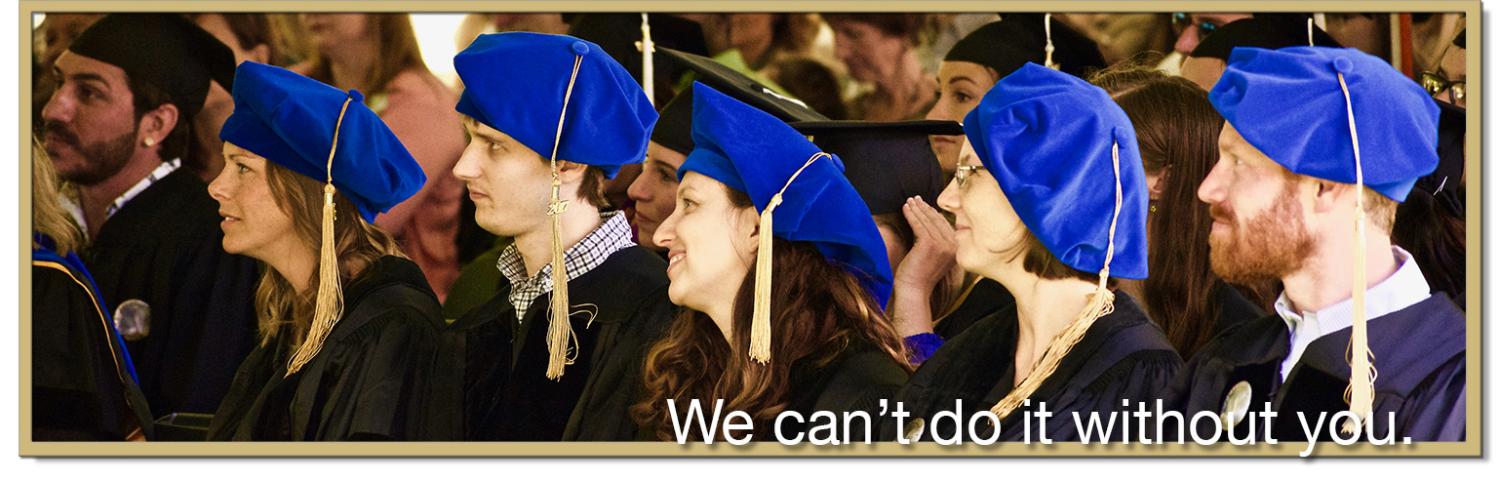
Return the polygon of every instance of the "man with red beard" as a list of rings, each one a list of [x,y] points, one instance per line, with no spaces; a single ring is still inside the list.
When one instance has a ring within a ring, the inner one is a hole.
[[[58,57],[52,71],[58,85],[42,112],[46,149],[69,188],[62,201],[88,238],[82,254],[131,353],[142,389],[156,417],[179,411],[213,412],[230,383],[237,365],[256,343],[256,324],[252,303],[258,270],[252,260],[223,253],[217,208],[199,177],[181,166],[194,117],[202,107],[212,81],[230,88],[234,66],[234,54],[214,37],[178,14],[111,14],[88,28]]]
[[[1431,291],[1412,255],[1390,241],[1390,231],[1396,210],[1418,178],[1435,169],[1438,108],[1419,86],[1381,60],[1353,49],[1297,47],[1283,49],[1235,48],[1224,73],[1208,97],[1226,121],[1219,140],[1220,159],[1198,189],[1199,198],[1210,205],[1214,221],[1210,239],[1212,266],[1228,282],[1276,280],[1285,285],[1272,314],[1221,333],[1194,357],[1173,393],[1200,435],[1214,435],[1209,418],[1191,419],[1202,410],[1219,415],[1230,434],[1270,434],[1280,440],[1330,439],[1333,435],[1437,441],[1463,440],[1465,436],[1465,314],[1445,295]],[[1267,427],[1259,414],[1268,405],[1277,414]]]

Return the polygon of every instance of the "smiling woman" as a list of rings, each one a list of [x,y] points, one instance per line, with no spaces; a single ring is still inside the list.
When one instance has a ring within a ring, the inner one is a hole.
[[[774,117],[700,83],[693,84],[693,149],[683,164],[675,209],[655,232],[655,243],[668,250],[669,299],[685,309],[647,356],[643,378],[647,393],[631,411],[647,439],[670,440],[674,433],[669,407],[688,405],[694,400],[709,408],[720,400],[729,411],[744,411],[756,424],[753,439],[770,439],[772,434],[801,434],[805,429],[776,418],[784,410],[811,416],[815,411],[832,411],[845,421],[851,413],[877,418],[881,401],[894,393],[910,372],[901,340],[883,311],[891,290],[891,271],[880,236],[868,209],[843,174],[841,162]],[[874,432],[850,425],[837,433],[860,441]],[[697,434],[697,438],[715,438],[720,435]]]

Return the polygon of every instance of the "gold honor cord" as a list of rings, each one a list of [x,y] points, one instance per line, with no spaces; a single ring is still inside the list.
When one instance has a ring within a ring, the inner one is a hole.
[[[334,196],[336,191],[332,183],[332,172],[341,126],[353,97],[347,96],[337,119],[326,164],[326,175],[322,213],[321,240],[319,258],[319,281],[313,320],[307,336],[288,363],[287,376],[295,374],[317,354],[343,312],[343,296],[341,290],[340,276],[334,240],[336,214]]]
[[[781,189],[771,199],[760,215],[758,233],[758,249],[756,262],[755,289],[749,355],[753,361],[763,364],[769,363],[771,353],[771,316],[770,297],[772,289],[773,267],[774,210],[782,203],[784,193],[799,176],[803,172],[821,157],[830,156],[825,152],[816,152],[799,169],[794,172]]]
[[[1341,429],[1345,434],[1355,434],[1362,423],[1368,430],[1373,428],[1372,414],[1375,379],[1379,376],[1374,366],[1374,356],[1369,347],[1366,315],[1366,296],[1367,272],[1365,257],[1366,212],[1364,205],[1364,183],[1359,143],[1349,91],[1343,73],[1339,72],[1337,76],[1345,101],[1355,164],[1355,243],[1352,288],[1353,320],[1351,339],[1345,356],[1351,370],[1349,385],[1343,395],[1356,419],[1346,420]]]
[[[562,215],[568,210],[568,202],[561,199],[560,191],[561,185],[557,156],[568,107],[582,60],[582,55],[576,55],[560,113],[549,161],[552,179],[548,213],[551,224],[551,259],[553,290],[549,313],[549,324],[547,332],[547,343],[549,357],[546,375],[549,380],[559,380],[563,375],[565,366],[573,363],[573,357],[569,354],[570,346],[576,338],[570,323],[569,294],[567,285],[568,277],[562,238]]]
[[[1055,372],[1061,361],[1084,336],[1096,320],[1113,312],[1114,295],[1106,286],[1114,253],[1116,228],[1123,201],[1119,162],[1119,148],[1117,140],[1112,146],[1112,157],[1114,180],[1114,207],[1108,234],[1107,248],[1103,265],[1100,271],[1098,284],[1085,309],[1048,345],[1038,366],[1030,373],[1008,394],[990,409],[1000,419],[1005,418],[1016,409],[1039,388],[1041,384]]]

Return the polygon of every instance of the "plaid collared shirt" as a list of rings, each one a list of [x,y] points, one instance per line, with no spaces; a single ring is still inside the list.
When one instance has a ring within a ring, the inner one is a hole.
[[[596,268],[617,251],[637,245],[632,241],[632,231],[622,210],[602,213],[605,221],[576,244],[566,249],[564,255],[568,282]],[[553,290],[552,267],[550,263],[542,267],[535,276],[528,278],[523,260],[517,247],[513,244],[503,250],[497,261],[497,267],[511,284],[508,300],[514,306],[518,321],[522,320],[535,299]]]

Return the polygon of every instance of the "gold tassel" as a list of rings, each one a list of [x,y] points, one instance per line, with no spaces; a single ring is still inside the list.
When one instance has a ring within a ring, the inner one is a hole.
[[[642,40],[636,43],[638,49],[642,51],[642,74],[641,81],[648,103],[655,107],[654,92],[654,43],[647,13],[641,13],[641,24]]]
[[[324,188],[324,202],[322,211],[321,240],[319,252],[319,278],[313,320],[306,337],[289,362],[287,376],[295,374],[320,351],[326,339],[341,316],[344,308],[335,242],[335,229],[336,209],[334,197],[336,191],[332,183],[332,169],[342,122],[353,96],[346,98],[337,120],[326,165],[327,176]]]
[[[1346,112],[1348,117],[1355,163],[1356,192],[1355,207],[1355,243],[1352,288],[1353,315],[1351,337],[1346,357],[1351,369],[1349,384],[1344,395],[1356,420],[1346,420],[1341,429],[1344,434],[1356,434],[1361,425],[1368,429],[1372,428],[1374,382],[1377,376],[1373,361],[1374,356],[1369,347],[1366,314],[1366,287],[1368,279],[1365,261],[1365,249],[1366,213],[1364,205],[1364,186],[1359,144],[1349,91],[1343,74],[1337,73],[1339,84],[1346,101]]]
[[[772,289],[773,265],[774,211],[782,202],[784,193],[803,171],[826,153],[819,152],[813,154],[787,181],[781,190],[773,196],[761,213],[759,223],[759,235],[756,265],[755,292],[753,306],[749,353],[750,358],[754,361],[763,364],[769,363],[771,353],[771,312],[770,301]]]
[[[547,332],[547,343],[549,355],[546,377],[551,380],[559,380],[563,376],[565,366],[574,362],[570,354],[570,346],[575,338],[571,325],[569,306],[568,277],[562,237],[562,216],[568,209],[567,201],[561,200],[561,181],[557,166],[557,155],[567,110],[576,80],[582,56],[576,55],[560,115],[550,158],[550,166],[552,178],[551,195],[548,209],[551,225],[551,279],[553,283],[552,296],[549,312],[549,326]]]
[[[1114,207],[1108,237],[1106,256],[1099,274],[1098,284],[1083,311],[1057,336],[1048,344],[1038,365],[1011,391],[990,409],[998,418],[1003,419],[1019,407],[1056,371],[1061,361],[1085,335],[1095,321],[1113,312],[1114,295],[1108,288],[1107,283],[1113,256],[1117,223],[1123,199],[1119,168],[1119,148],[1117,140],[1112,147],[1112,157],[1115,186]]]
[[[1053,55],[1055,50],[1051,34],[1052,15],[1049,13],[1044,14],[1044,26],[1046,41],[1044,66],[1056,70],[1060,70],[1060,66],[1055,63],[1053,59]]]

